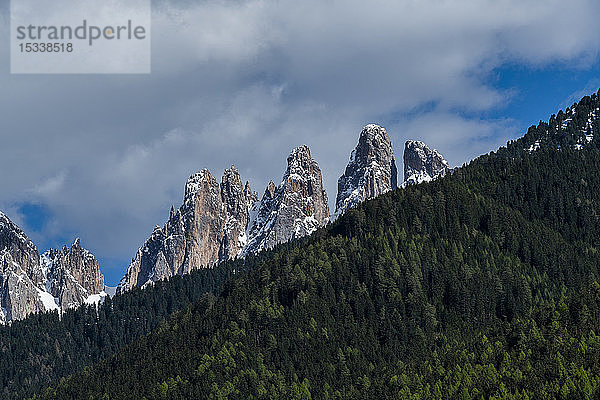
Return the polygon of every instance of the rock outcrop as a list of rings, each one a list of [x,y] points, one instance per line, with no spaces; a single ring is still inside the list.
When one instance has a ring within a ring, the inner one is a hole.
[[[164,227],[157,226],[136,255],[118,286],[117,293],[173,276],[188,273],[195,268],[210,267],[221,261],[238,257],[246,243],[246,227],[248,222],[249,210],[256,197],[252,192],[248,183],[244,186],[237,169],[233,166],[226,170],[220,185],[207,169],[201,171],[191,176],[186,183],[183,205],[175,211],[172,207],[170,218]]]
[[[38,249],[35,245],[19,227],[15,224],[4,214],[0,211],[0,250],[4,250],[10,254],[13,262],[17,264],[31,279],[35,285],[40,285],[44,280],[42,272],[40,268],[40,261]]]
[[[28,314],[50,310],[63,311],[71,307],[75,307],[89,300],[90,296],[96,296],[101,299],[104,288],[104,279],[100,271],[97,261],[91,253],[81,247],[79,239],[77,239],[69,251],[65,246],[61,251],[50,250],[41,257],[36,247],[23,231],[0,211],[0,324],[25,318]]]
[[[244,185],[237,169],[233,166],[225,171],[220,185],[207,169],[191,176],[186,183],[183,205],[175,211],[173,207],[169,220],[164,227],[157,226],[133,259],[117,289],[118,294],[135,287],[143,287],[159,280],[186,273],[197,268],[211,267],[220,262],[270,248],[277,244],[307,235],[329,222],[329,212],[326,193],[323,187],[321,172],[317,163],[311,156],[307,146],[302,146],[293,150],[288,158],[288,166],[279,187],[272,182],[268,185],[262,200],[258,203],[258,195],[251,190],[248,181]]]
[[[177,275],[185,274],[195,269],[211,267],[223,261],[269,249],[279,244],[308,235],[328,223],[330,219],[327,195],[322,183],[322,174],[318,164],[312,157],[308,146],[301,146],[291,151],[287,159],[287,168],[279,185],[271,181],[259,202],[257,193],[253,193],[248,182],[244,184],[237,169],[233,166],[225,171],[220,183],[205,169],[191,176],[186,183],[183,205],[176,210],[172,206],[169,220],[163,227],[157,226],[134,257],[117,289],[119,293]],[[344,173],[338,181],[335,218],[364,201],[397,188],[397,170],[392,143],[385,129],[377,125],[371,124],[364,127]],[[408,149],[416,154],[425,154],[424,159],[404,154],[410,169],[427,173],[443,173],[449,167],[443,158],[438,159],[438,153],[422,146],[417,148],[411,145]]]
[[[405,143],[404,156],[404,181],[403,186],[411,184],[416,184],[433,180],[443,176],[452,170],[448,163],[437,150],[431,150],[424,142],[420,141],[409,140]]]
[[[397,171],[392,143],[385,129],[379,125],[369,124],[361,131],[358,144],[351,154],[350,159],[344,173],[338,180],[338,191],[336,199],[336,210],[334,216],[337,217],[349,209],[354,207],[362,202],[397,188]]]
[[[278,187],[271,181],[267,187],[260,203],[255,209],[255,217],[248,226],[248,244],[244,250],[243,254],[253,253],[274,247],[275,245],[308,235],[320,227],[326,225],[329,220],[329,212],[327,196],[322,181],[322,174],[317,162],[313,159],[307,146],[300,146],[292,151],[287,160],[288,166]]]
[[[5,249],[0,252],[0,323],[3,324],[10,321],[22,319],[32,313],[44,311],[45,308],[39,294],[41,290],[30,278],[24,269],[15,261],[10,252]]]
[[[45,288],[56,300],[62,311],[78,306],[86,301],[91,295],[100,294],[104,291],[104,278],[100,270],[98,262],[91,252],[81,247],[80,240],[78,237],[69,250],[65,245],[61,250],[50,249],[41,256],[41,265],[46,278]]]

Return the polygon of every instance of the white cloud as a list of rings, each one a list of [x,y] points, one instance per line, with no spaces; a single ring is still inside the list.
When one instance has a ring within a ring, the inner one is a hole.
[[[66,173],[63,171],[42,181],[42,182],[35,187],[34,191],[35,195],[39,196],[43,198],[48,197],[55,197],[62,191],[66,176]]]

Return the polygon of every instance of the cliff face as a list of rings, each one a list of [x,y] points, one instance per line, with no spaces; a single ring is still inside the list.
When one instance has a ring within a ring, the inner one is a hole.
[[[219,251],[219,261],[235,258],[242,252],[248,241],[246,233],[246,229],[249,221],[249,211],[253,204],[258,201],[258,193],[253,193],[248,182],[243,186],[239,173],[232,166],[232,169],[226,170],[221,182],[222,198],[226,211],[226,215],[223,239]]]
[[[66,246],[59,250],[50,249],[42,255],[42,268],[46,277],[45,290],[57,299],[62,311],[80,305],[90,296],[94,294],[98,294],[104,291],[104,278],[100,270],[98,262],[94,256],[87,250],[82,248],[79,239],[76,240],[69,250]]]
[[[163,227],[157,226],[133,259],[117,289],[118,293],[176,275],[188,273],[193,269],[211,267],[220,262],[271,248],[278,244],[308,235],[328,223],[330,219],[327,195],[323,186],[322,174],[318,164],[312,157],[308,146],[301,146],[292,150],[287,159],[287,166],[280,184],[269,183],[260,201],[257,194],[253,193],[248,182],[244,184],[237,169],[233,166],[224,171],[220,183],[205,169],[191,176],[186,183],[183,204],[176,210],[172,207],[169,220]],[[344,173],[338,180],[335,218],[362,202],[397,188],[397,171],[392,142],[385,129],[377,125],[371,124],[364,127]],[[421,171],[432,179],[449,170],[448,165],[435,150],[431,151],[421,142],[410,141],[405,150],[405,176],[410,176],[409,183]]]
[[[119,293],[137,286],[142,286],[174,275],[188,273],[195,268],[210,267],[218,262],[237,257],[246,243],[245,233],[250,207],[257,197],[252,192],[248,183],[244,186],[236,167],[226,169],[220,185],[209,171],[205,169],[191,176],[186,183],[183,205],[176,211],[172,208],[170,218],[163,228],[157,226],[145,243],[138,251],[117,289]]]
[[[41,290],[29,277],[27,273],[12,256],[10,252],[3,250],[0,253],[0,323],[4,323],[25,318],[29,314],[46,310],[41,300],[39,294]]]
[[[430,181],[443,176],[452,170],[447,162],[437,150],[432,150],[423,142],[410,140],[405,143],[404,158],[404,181],[403,185],[414,184]]]
[[[307,146],[300,146],[292,151],[287,159],[287,167],[281,183],[278,187],[271,180],[259,205],[255,209],[255,217],[248,226],[248,244],[244,250],[244,254],[271,248],[277,244],[308,235],[329,221],[329,212],[327,196],[322,181],[322,174],[317,162],[313,159]]]
[[[40,261],[38,249],[25,233],[4,214],[0,211],[0,250],[4,250],[11,256],[12,262],[17,263],[22,270],[32,281],[35,285],[39,285],[43,283],[44,277],[40,268]]]
[[[397,188],[397,171],[392,143],[385,129],[378,125],[371,124],[364,127],[360,135],[358,144],[350,156],[350,160],[343,175],[338,179],[338,191],[336,199],[336,205],[335,218],[349,209],[366,200]]]
[[[210,267],[220,262],[272,247],[276,244],[307,235],[328,222],[329,216],[326,192],[323,187],[321,172],[317,163],[312,157],[308,146],[302,146],[293,150],[288,158],[288,166],[279,187],[271,181],[259,203],[257,194],[253,193],[248,182],[244,185],[237,169],[233,166],[225,171],[220,185],[207,169],[191,176],[186,183],[183,206],[176,210],[172,209],[169,220],[164,227],[157,226],[145,243],[138,251],[117,289],[119,293],[135,287],[140,287],[179,274],[185,274],[196,268]]]
[[[91,296],[103,293],[104,287],[104,280],[97,261],[91,253],[81,247],[79,238],[70,249],[50,250],[41,256],[33,243],[20,228],[0,212],[0,324],[21,319],[32,313],[50,310],[64,311],[68,308],[78,306],[83,303]]]

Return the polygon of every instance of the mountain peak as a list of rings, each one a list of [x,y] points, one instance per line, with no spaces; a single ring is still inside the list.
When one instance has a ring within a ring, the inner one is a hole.
[[[368,124],[362,129],[357,146],[352,152],[347,166],[344,173],[338,180],[338,191],[336,199],[336,217],[365,200],[375,197],[388,191],[396,189],[397,185],[397,171],[392,143],[384,127],[374,124]]]
[[[188,201],[193,199],[198,192],[207,184],[211,184],[217,182],[208,169],[202,169],[202,170],[190,176],[186,182],[185,189],[184,202],[188,202]]]
[[[81,247],[80,240],[76,239],[70,249],[66,245],[60,250],[51,249],[40,256],[36,247],[23,231],[4,214],[0,212],[0,302],[3,306],[0,310],[0,323],[21,319],[32,313],[50,310],[63,310],[78,306],[87,300],[88,296],[102,292],[104,288],[104,280],[96,260],[91,253]]]
[[[281,183],[278,187],[271,180],[260,203],[255,210],[255,216],[248,226],[248,244],[242,254],[254,253],[262,250],[271,248],[278,244],[307,235],[329,222],[329,213],[327,195],[322,183],[322,174],[317,162],[312,158],[309,147],[305,145],[293,149],[287,159],[288,164]]]
[[[424,142],[416,140],[410,140],[405,143],[404,156],[404,181],[403,186],[429,181],[443,176],[452,170],[447,162],[439,152],[435,149],[431,150]]]
[[[233,165],[224,171],[220,185],[208,169],[204,169],[190,176],[186,183],[183,203],[176,211],[172,209],[168,222],[163,228],[156,228],[138,251],[128,268],[117,289],[118,294],[137,286],[143,286],[175,275],[189,273],[192,269],[210,267],[221,261],[237,257],[246,243],[245,233],[248,219],[249,208],[256,199],[256,194],[252,193],[248,182],[244,187],[238,169]]]
[[[305,144],[297,147],[291,150],[288,159],[288,161],[290,157],[293,158],[300,158],[303,156],[311,157],[310,150],[310,148],[306,145]]]
[[[54,300],[58,307],[63,311],[69,308],[76,307],[85,302],[90,296],[101,294],[104,290],[104,277],[101,273],[97,259],[87,250],[82,247],[78,237],[69,250],[65,245],[61,250],[48,249],[42,256],[42,262],[46,280],[44,285],[46,290]],[[47,309],[49,304],[45,304]]]
[[[273,181],[271,179],[265,191],[265,196],[270,199],[272,199],[275,195],[275,194],[277,187]]]

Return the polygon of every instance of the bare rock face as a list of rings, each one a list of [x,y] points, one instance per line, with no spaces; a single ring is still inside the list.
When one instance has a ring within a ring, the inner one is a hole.
[[[411,184],[416,184],[433,180],[443,176],[452,170],[448,163],[437,150],[431,150],[424,142],[420,141],[409,140],[405,143],[404,158],[404,181],[403,186]]]
[[[41,291],[29,277],[26,272],[13,258],[10,252],[5,249],[0,252],[0,323],[4,324],[10,321],[24,319],[27,315],[45,310],[44,305],[40,299],[39,292]]]
[[[46,277],[45,290],[55,298],[62,311],[78,306],[86,301],[91,295],[103,293],[104,289],[104,278],[100,270],[98,262],[91,252],[82,248],[78,237],[69,250],[65,245],[61,250],[50,249],[41,256],[42,268]]]
[[[39,252],[33,243],[18,226],[11,221],[6,215],[0,211],[0,324],[24,318],[31,313],[43,311],[44,306],[39,297],[38,291],[43,287],[44,277],[40,265]]]
[[[224,235],[224,224],[227,216],[226,209],[222,200],[220,187],[218,183],[208,170],[204,170],[199,174],[197,174],[187,181],[185,202],[181,213],[185,236],[185,257],[182,264],[180,273],[187,273],[195,268],[215,265],[219,260],[219,251]],[[167,257],[168,261],[172,257]]]
[[[300,146],[292,151],[287,160],[288,166],[284,174],[281,184],[277,187],[271,180],[260,203],[255,209],[255,217],[248,226],[248,244],[243,253],[246,254],[272,248],[277,244],[285,242],[308,235],[320,227],[326,225],[329,220],[329,213],[327,196],[322,183],[322,174],[317,162],[313,159],[307,146]]]
[[[25,318],[29,314],[43,311],[54,310],[63,311],[71,307],[76,307],[88,300],[90,295],[96,295],[100,298],[104,288],[104,279],[100,271],[97,261],[91,253],[81,247],[78,238],[70,250],[65,247],[60,251],[50,250],[40,257],[37,248],[21,229],[0,211],[0,324]]]
[[[20,267],[34,283],[36,285],[42,285],[44,278],[40,266],[39,252],[35,245],[19,227],[15,224],[4,214],[0,211],[0,250],[6,250],[11,256],[13,262],[17,263]]]
[[[193,269],[212,266],[221,261],[238,257],[246,243],[245,231],[248,219],[249,209],[256,197],[252,192],[248,183],[244,186],[237,169],[233,166],[226,170],[220,185],[207,169],[190,176],[186,184],[183,205],[176,211],[172,208],[169,220],[163,228],[157,226],[136,255],[118,286],[117,294],[135,287],[140,287],[175,275],[188,273]]]
[[[221,195],[226,214],[224,230],[224,234],[219,251],[219,261],[222,261],[234,258],[240,254],[247,243],[246,228],[248,224],[249,214],[249,209],[256,200],[256,196],[252,193],[249,183],[244,187],[238,171],[233,167],[225,171],[221,184]]]
[[[328,223],[330,219],[327,196],[322,181],[322,174],[317,162],[313,159],[307,146],[300,146],[292,151],[287,159],[287,168],[279,185],[271,181],[259,202],[258,194],[252,191],[248,182],[244,184],[237,169],[233,166],[225,171],[220,183],[205,169],[191,176],[186,183],[183,205],[176,210],[172,206],[169,219],[163,227],[157,226],[134,257],[117,289],[119,293],[177,275],[188,273],[194,269],[211,267],[221,262],[272,248],[278,244],[308,235]],[[392,143],[385,129],[375,124],[364,126],[344,173],[339,179],[334,218],[362,202],[397,188],[397,171]],[[430,177],[439,176],[449,169],[448,164],[435,150],[431,151],[421,142],[408,142],[405,154],[405,174],[412,176],[420,171]]]
[[[358,144],[350,156],[350,160],[343,175],[338,179],[338,191],[336,199],[336,205],[335,218],[364,201],[375,197],[389,191],[397,188],[397,171],[392,143],[385,129],[379,125],[371,124],[364,127],[360,135]]]
[[[244,184],[237,169],[233,166],[225,171],[220,185],[207,169],[191,176],[186,183],[183,205],[176,211],[172,207],[169,220],[164,227],[157,226],[133,259],[117,289],[117,293],[146,285],[175,275],[188,273],[193,269],[211,267],[220,262],[272,247],[276,244],[307,235],[328,222],[329,216],[327,198],[322,182],[321,171],[305,145],[293,150],[288,159],[288,167],[279,186],[271,182],[267,188],[261,202],[258,202],[258,194],[252,191],[248,182]]]

